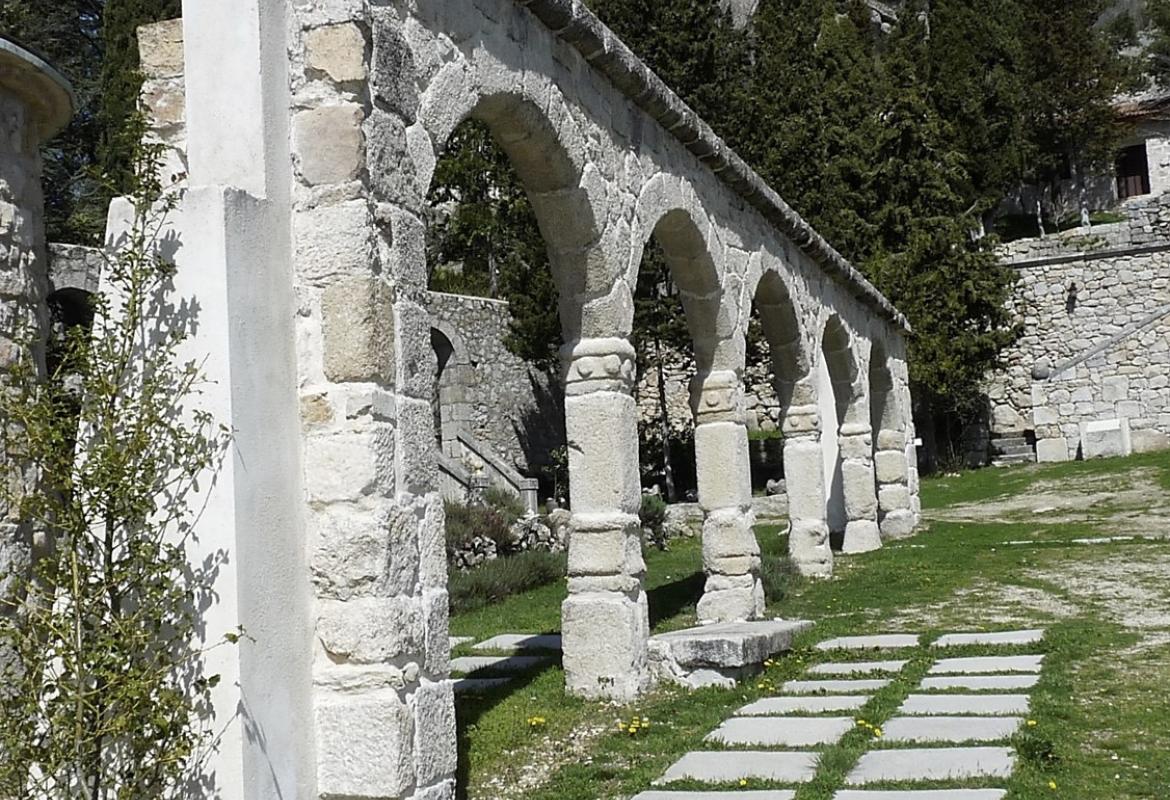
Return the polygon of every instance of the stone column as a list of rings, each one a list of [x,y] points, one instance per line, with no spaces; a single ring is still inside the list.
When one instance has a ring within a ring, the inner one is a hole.
[[[842,549],[848,553],[868,552],[881,547],[881,538],[877,520],[878,506],[873,458],[873,445],[872,428],[868,422],[845,421],[839,429],[839,442],[844,499],[847,521]],[[854,386],[854,407],[845,419],[864,420],[869,418],[868,395],[864,387]]]
[[[563,659],[567,691],[578,696],[628,701],[648,687],[647,644],[649,633],[648,608],[643,583],[645,568],[641,549],[640,488],[636,405],[632,393],[635,378],[634,349],[624,338],[594,338],[564,347],[566,432],[568,444],[572,517],[568,557],[568,596],[562,607]]]
[[[882,429],[876,433],[875,472],[877,487],[879,525],[882,539],[887,540],[904,538],[912,534],[915,524],[914,514],[911,509],[911,496],[909,486],[909,467],[907,457],[907,438],[904,430]]]
[[[48,315],[45,303],[48,284],[40,151],[41,144],[67,123],[73,112],[73,99],[67,83],[55,70],[37,56],[0,37],[0,386],[7,382],[8,369],[19,362],[31,360],[36,371],[43,374]],[[8,578],[27,569],[31,556],[33,531],[13,509],[0,502],[0,596],[13,589]],[[17,454],[0,452],[4,468],[3,479],[20,492],[32,486],[36,478],[27,462]],[[5,653],[0,652],[0,671],[4,668]]]
[[[832,574],[833,561],[826,512],[826,492],[821,441],[821,425],[815,391],[810,381],[806,379],[795,384],[792,400],[783,421],[784,444],[783,457],[789,509],[789,554],[797,570],[803,575],[811,577],[828,577]]]
[[[699,502],[705,514],[702,536],[703,563],[707,578],[703,596],[698,604],[698,619],[701,624],[761,618],[765,603],[760,575],[760,552],[753,528],[755,520],[751,507],[751,485],[747,433],[742,410],[743,389],[740,375],[733,371],[718,371],[694,378],[691,389],[695,426],[696,464]]]

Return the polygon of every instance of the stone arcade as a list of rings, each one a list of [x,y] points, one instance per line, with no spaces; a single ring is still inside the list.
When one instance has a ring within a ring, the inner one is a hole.
[[[218,476],[199,524],[199,548],[231,553],[206,625],[212,634],[244,625],[251,638],[236,651],[215,651],[209,669],[224,675],[214,701],[226,731],[213,766],[215,786],[226,798],[450,798],[456,763],[447,620],[446,568],[432,405],[436,364],[431,342],[422,210],[435,160],[454,127],[471,115],[487,122],[527,189],[546,240],[559,293],[572,495],[569,594],[563,608],[564,667],[569,692],[628,701],[649,686],[647,605],[641,551],[631,295],[645,242],[658,239],[682,294],[698,367],[692,390],[706,585],[698,616],[708,623],[760,618],[763,610],[743,414],[744,332],[755,300],[771,347],[783,422],[793,559],[803,573],[822,577],[832,572],[831,532],[846,551],[861,552],[912,532],[917,518],[917,487],[903,317],[579,3],[562,0],[200,0],[186,3],[183,24],[145,30],[146,103],[175,146],[172,168],[186,173],[183,199],[174,217],[178,291],[199,303],[198,336],[191,344],[215,382],[204,404],[235,431],[233,457]],[[124,225],[125,207],[111,209],[111,237]]]

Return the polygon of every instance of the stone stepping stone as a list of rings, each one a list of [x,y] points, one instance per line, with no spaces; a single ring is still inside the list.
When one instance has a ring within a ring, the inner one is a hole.
[[[848,636],[835,638],[818,643],[815,647],[819,650],[826,651],[838,649],[849,650],[893,649],[900,648],[917,647],[919,643],[918,635],[911,634],[880,634],[878,635]]]
[[[890,683],[890,679],[870,679],[866,680],[796,680],[785,682],[780,689],[785,693],[802,695],[822,693],[826,694],[868,692],[880,690]]]
[[[474,637],[464,636],[451,636],[449,639],[449,648],[452,650],[464,644],[474,641]]]
[[[853,718],[829,717],[748,717],[727,719],[714,731],[706,736],[705,740],[730,745],[778,747],[811,747],[835,743],[855,725]]]
[[[455,694],[481,694],[495,689],[510,683],[513,679],[505,677],[497,677],[493,678],[464,678],[453,681],[453,690]]]
[[[994,717],[946,716],[920,717],[896,717],[889,720],[883,725],[883,741],[888,742],[938,743],[995,742],[1010,738],[1024,721],[1019,717]]]
[[[897,711],[904,715],[982,715],[989,716],[1011,714],[1026,714],[1030,706],[1028,695],[990,695],[986,694],[966,695],[932,695],[910,694]]]
[[[995,676],[972,676],[930,677],[924,678],[921,684],[921,688],[938,690],[961,689],[976,691],[997,691],[1030,689],[1038,683],[1039,675],[997,675]]]
[[[872,673],[876,672],[883,673],[893,673],[898,672],[909,662],[906,660],[887,660],[883,661],[849,662],[836,662],[824,663],[816,665],[809,670],[809,674],[820,675],[851,675]]]
[[[795,792],[791,790],[755,790],[753,791],[709,792],[677,791],[650,791],[641,793],[632,800],[794,800]]]
[[[551,658],[536,656],[478,656],[476,657],[463,657],[452,659],[450,663],[450,668],[452,672],[469,674],[480,671],[515,673],[528,671],[551,662]]]
[[[1038,643],[1043,639],[1044,631],[1040,629],[986,633],[958,633],[943,635],[933,645],[941,647],[972,645],[1025,645]]]
[[[833,800],[1002,800],[1007,794],[1007,790],[997,789],[951,789],[947,790],[930,789],[926,790],[844,790],[834,795]]]
[[[870,697],[864,695],[842,696],[814,696],[803,697],[773,697],[761,699],[739,709],[736,714],[740,716],[760,716],[852,711],[862,708]]]
[[[1014,672],[1037,673],[1041,671],[1044,655],[1024,655],[941,659],[929,669],[929,674],[972,674]]]
[[[561,634],[546,634],[542,635],[524,634],[501,634],[473,646],[472,649],[478,651],[560,651],[562,647]]]
[[[1010,776],[1014,765],[1013,750],[1008,747],[958,747],[954,748],[929,748],[878,750],[865,753],[845,780],[846,785],[857,786],[880,781],[941,781],[991,777],[1004,778]]]
[[[788,783],[801,783],[812,779],[815,775],[819,756],[815,753],[799,752],[738,751],[699,751],[687,753],[666,771],[660,783],[689,779],[712,783],[734,782],[743,779],[754,779]]]

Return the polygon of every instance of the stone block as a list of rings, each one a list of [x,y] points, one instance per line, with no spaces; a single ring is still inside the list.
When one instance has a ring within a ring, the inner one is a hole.
[[[917,526],[917,520],[913,511],[907,508],[890,511],[883,515],[879,524],[880,535],[883,541],[892,541],[907,538],[913,535]]]
[[[622,511],[636,515],[640,505],[640,473],[636,424],[637,413],[633,397],[611,392],[596,392],[585,395],[565,398],[566,432],[569,445],[570,486],[575,512],[603,512]]]
[[[939,647],[982,645],[1001,645],[1008,646],[1027,645],[1039,643],[1043,638],[1045,632],[1041,629],[1027,629],[1010,631],[955,633],[943,635],[933,645]]]
[[[1081,450],[1083,458],[1113,457],[1130,455],[1132,451],[1129,420],[1123,417],[1114,419],[1085,422],[1080,423]]]
[[[905,431],[893,429],[880,429],[877,433],[875,439],[875,448],[880,451],[887,450],[905,450],[908,443],[908,436]]]
[[[917,716],[891,718],[883,726],[883,741],[903,743],[936,743],[959,744],[967,742],[996,742],[1009,739],[1024,721],[1019,717]]]
[[[562,647],[562,637],[558,634],[537,635],[533,634],[500,634],[473,646],[472,650],[495,651],[560,651]]]
[[[633,700],[650,686],[646,647],[649,634],[648,609],[645,594],[640,592],[635,601],[625,594],[598,594],[570,595],[562,605],[563,664],[565,671],[566,691],[576,696],[611,699],[626,702]]]
[[[750,503],[751,497],[750,465],[746,427],[735,422],[714,422],[700,425],[695,429],[696,472],[700,505],[706,510],[741,506]]]
[[[456,731],[453,687],[450,681],[431,682],[423,681],[411,700],[414,715],[416,783],[424,785],[432,784],[451,777],[455,772],[457,760],[456,745]]]
[[[841,465],[842,483],[846,514],[849,520],[875,519],[878,508],[875,477],[872,463],[868,461],[846,460]]]
[[[1003,695],[978,694],[960,695],[954,694],[936,695],[914,694],[908,696],[897,712],[904,715],[968,715],[989,716],[1027,714],[1030,704],[1029,697],[1023,694]]]
[[[362,145],[362,107],[356,104],[324,105],[298,113],[293,117],[292,128],[293,148],[297,161],[299,174],[310,185],[339,183],[355,179],[363,166]]]
[[[149,79],[179,77],[184,74],[184,50],[183,27],[181,19],[173,19],[138,27],[137,34],[141,73]]]
[[[732,783],[742,780],[760,780],[784,783],[804,782],[812,779],[816,772],[819,755],[815,753],[792,752],[738,751],[731,757],[724,751],[711,752],[689,752],[665,772],[662,781],[667,782],[689,779],[710,783]]]
[[[418,601],[407,597],[390,598],[360,598],[348,601],[323,600],[319,602],[316,634],[322,645],[334,661],[347,660],[356,663],[378,663],[423,650],[424,624]]]
[[[832,800],[1004,800],[1008,791],[1001,789],[919,789],[917,790],[842,790],[833,795]]]
[[[830,545],[830,534],[828,526],[823,517],[823,504],[820,519],[801,519],[794,516],[789,526],[789,554],[794,565],[801,575],[808,577],[828,577],[832,574],[833,554]]]
[[[718,559],[710,567],[712,572],[707,579],[704,592],[697,605],[696,612],[700,625],[761,619],[766,605],[762,583],[759,577],[759,559],[744,557],[733,559]],[[734,581],[734,585],[727,585],[728,580]]]
[[[797,695],[869,693],[875,692],[887,686],[891,681],[887,679],[869,679],[837,680],[827,679],[825,680],[794,680],[785,682],[780,689],[785,693]]]
[[[871,552],[881,548],[882,540],[878,523],[872,519],[850,519],[845,529],[842,547],[842,552],[850,554],[857,554]]]
[[[975,674],[1021,672],[1030,673],[1040,673],[1044,659],[1043,655],[1022,655],[1020,656],[995,656],[941,659],[930,668],[929,674]]]
[[[394,311],[391,287],[377,275],[367,274],[343,278],[328,284],[322,298],[322,318],[324,341],[324,369],[327,377],[334,382],[380,382],[392,384],[395,377],[394,326]]]
[[[794,800],[795,792],[791,790],[760,790],[752,791],[721,792],[717,791],[651,791],[643,792],[635,796],[632,800]]]
[[[760,551],[753,526],[753,520],[750,513],[746,513],[738,509],[722,509],[708,513],[703,523],[702,544],[703,560],[704,564],[710,564],[717,559],[741,556],[758,556]]]
[[[1035,686],[1039,679],[1037,675],[978,675],[974,676],[956,676],[930,677],[924,678],[921,684],[921,689],[949,690],[960,689],[976,691],[1009,691],[1029,689]]]
[[[850,459],[870,461],[873,456],[872,436],[869,432],[862,434],[845,435],[843,432],[839,439],[839,452],[842,459]],[[846,426],[841,429],[845,430]]]
[[[739,709],[735,712],[737,716],[779,716],[791,714],[817,714],[831,712],[854,711],[860,709],[867,703],[869,698],[863,695],[826,695],[822,696],[788,697],[770,697],[758,700]]]
[[[919,637],[914,634],[875,634],[871,635],[839,637],[818,643],[814,648],[821,651],[842,650],[858,651],[907,648],[917,647],[919,643]]]
[[[376,800],[405,795],[415,783],[413,735],[413,718],[408,706],[401,701],[395,692],[386,691],[375,694],[350,697],[330,696],[319,701],[316,710],[317,788],[321,796]]]
[[[309,437],[306,442],[305,474],[307,492],[311,501],[321,503],[358,499],[372,495],[391,496],[394,491],[394,459],[395,445],[393,428],[383,425],[359,432],[340,432]]]
[[[1152,452],[1170,449],[1170,435],[1157,430],[1149,429],[1131,430],[1131,437],[1132,451],[1136,454]]]
[[[909,662],[905,660],[884,660],[882,661],[850,662],[829,662],[818,664],[807,671],[812,675],[843,675],[850,676],[871,673],[897,673]]]
[[[1129,379],[1124,376],[1113,376],[1105,378],[1102,382],[1102,399],[1107,402],[1111,403],[1126,400],[1128,397],[1130,388]]]
[[[356,596],[391,596],[411,593],[415,587],[418,571],[418,553],[415,516],[409,511],[395,506],[376,514],[345,507],[332,506],[318,517],[317,532],[310,565],[314,583],[320,596],[343,600]]]
[[[876,480],[882,484],[905,483],[908,476],[908,467],[904,450],[881,450],[874,455],[874,469]]]
[[[423,667],[426,673],[433,680],[445,679],[450,669],[449,597],[445,587],[440,589],[424,589],[421,603],[424,616],[424,651]]]
[[[310,285],[321,285],[341,276],[368,272],[374,260],[374,252],[372,235],[373,223],[366,200],[356,200],[339,204],[318,206],[312,209],[298,211],[294,217],[294,242],[297,276]]]
[[[878,507],[881,512],[893,512],[904,509],[909,509],[911,505],[911,494],[908,486],[902,483],[878,485]]]
[[[366,79],[366,42],[364,34],[356,24],[348,22],[311,29],[306,36],[307,67],[322,72],[338,84]]]
[[[1044,463],[1062,462],[1070,460],[1070,455],[1067,440],[1063,437],[1039,439],[1036,444],[1037,462]]]
[[[744,718],[734,717],[727,720],[703,739],[733,746],[794,747],[799,748],[832,745],[856,725],[851,717],[794,717],[778,718],[748,717]]]
[[[599,530],[589,526],[577,527],[580,520],[576,519],[570,533],[568,551],[568,572],[569,576],[642,575],[645,571],[645,565],[641,555],[641,526],[631,519],[625,526]]]
[[[761,665],[769,657],[789,649],[795,636],[812,626],[809,621],[769,621],[722,623],[659,634],[650,639],[650,654],[657,673],[664,677],[676,680],[699,669],[734,670]]]
[[[429,402],[413,398],[400,398],[398,405],[398,420],[396,448],[396,473],[403,477],[401,490],[417,495],[428,495],[436,491],[438,486],[438,474],[433,409]]]
[[[1033,422],[1035,426],[1046,425],[1055,425],[1060,423],[1060,416],[1058,412],[1054,407],[1048,406],[1038,406],[1033,409]]]
[[[783,456],[790,516],[792,520],[824,519],[826,498],[824,479],[824,469],[822,452],[820,443],[812,440],[785,441]]]
[[[882,781],[936,781],[984,778],[1008,778],[1014,768],[1014,753],[1009,747],[980,747],[972,748],[910,749],[875,751],[864,754],[845,780],[846,785],[853,786]]]

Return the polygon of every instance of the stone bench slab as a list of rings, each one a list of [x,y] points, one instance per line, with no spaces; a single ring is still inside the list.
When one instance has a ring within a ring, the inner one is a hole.
[[[941,647],[973,645],[1026,645],[1038,643],[1042,640],[1045,631],[1041,629],[984,633],[980,632],[947,634],[939,638],[933,645]]]
[[[776,654],[789,649],[795,636],[813,625],[810,621],[768,621],[715,624],[654,635],[648,641],[648,656],[652,672],[660,679],[670,680],[692,687],[715,685],[730,686],[739,680],[759,671],[764,661]]]
[[[481,694],[501,687],[511,682],[513,678],[501,677],[493,678],[464,678],[453,681],[453,690],[455,694]]]
[[[807,714],[831,712],[852,711],[862,708],[869,698],[863,695],[843,696],[820,696],[815,695],[803,697],[774,697],[758,700],[739,709],[736,714],[740,716],[768,716],[794,714]]]
[[[784,692],[792,694],[846,694],[864,692],[868,693],[882,689],[891,682],[887,679],[872,679],[868,680],[795,680],[784,683],[781,688]]]
[[[449,639],[449,648],[452,650],[464,644],[474,641],[474,637],[464,636],[451,636]]]
[[[1011,672],[1040,673],[1045,656],[1039,655],[1024,655],[1020,656],[1001,656],[941,659],[930,668],[929,673],[933,675],[942,674],[978,674]]]
[[[528,671],[540,666],[551,663],[552,659],[547,657],[533,656],[470,656],[452,659],[450,663],[451,672],[468,674],[483,671],[511,673],[518,673]]]
[[[545,634],[541,635],[525,634],[501,634],[473,646],[472,649],[478,651],[558,651],[562,650],[562,639],[560,634]]]
[[[923,716],[893,717],[883,725],[883,741],[888,742],[938,743],[995,742],[1011,738],[1023,721],[1021,717]]]
[[[819,650],[826,651],[839,649],[844,650],[868,650],[891,649],[917,647],[919,643],[919,637],[914,634],[881,634],[873,635],[839,637],[818,643],[815,647]]]
[[[829,717],[747,717],[727,719],[714,731],[706,736],[705,740],[730,745],[777,747],[810,747],[834,744],[855,725],[852,718]]]
[[[979,715],[990,716],[1028,713],[1030,703],[1027,695],[990,695],[986,694],[964,695],[929,695],[913,694],[908,696],[898,710],[901,715]]]
[[[816,753],[794,752],[743,751],[730,752],[726,751],[711,752],[700,751],[687,753],[667,770],[660,782],[690,779],[711,783],[735,782],[744,779],[766,780],[787,783],[801,783],[812,779],[816,772],[819,757]]]
[[[961,689],[976,691],[1001,691],[1029,689],[1035,686],[1040,678],[1036,675],[1009,675],[993,676],[960,676],[932,677],[924,678],[921,684],[921,688],[939,690]]]
[[[885,660],[883,661],[848,662],[832,662],[819,664],[809,669],[809,673],[815,675],[851,675],[873,673],[897,673],[909,662],[905,660]]]
[[[998,789],[952,789],[948,790],[929,789],[925,790],[844,790],[834,795],[833,800],[1002,800],[1007,794],[1006,790]]]
[[[641,793],[632,800],[794,800],[795,792],[791,790],[756,790],[751,791],[716,792],[672,791],[650,791]]]
[[[992,777],[1003,778],[1010,776],[1014,765],[1013,750],[1007,747],[927,748],[871,751],[863,755],[852,771],[846,776],[845,783],[851,787],[879,781],[942,781]]]

